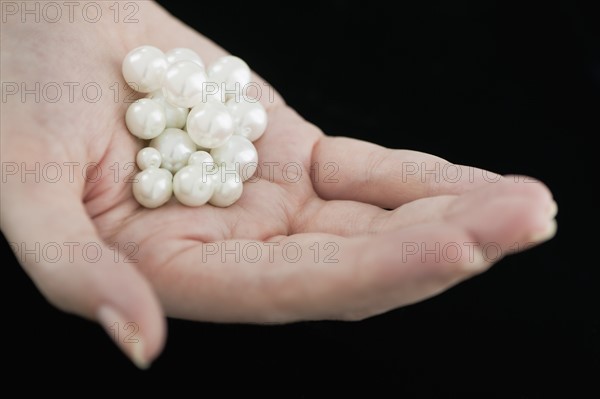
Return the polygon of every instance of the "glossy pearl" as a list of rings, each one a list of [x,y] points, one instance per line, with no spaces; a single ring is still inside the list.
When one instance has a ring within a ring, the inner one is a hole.
[[[134,49],[125,56],[122,66],[122,72],[125,80],[134,90],[144,93],[148,93],[158,89],[161,87],[168,66],[165,54],[159,49],[152,46],[142,46]]]
[[[235,93],[241,93],[244,88],[251,80],[251,74],[250,69],[246,63],[241,59],[237,57],[229,55],[217,59],[208,69],[209,80],[220,84],[223,83],[227,92],[227,96],[231,96]]]
[[[194,62],[200,66],[204,68],[204,64],[200,56],[194,51],[190,49],[186,48],[174,48],[165,53],[166,59],[169,64],[173,64],[179,61],[183,61],[185,60]]]
[[[188,160],[188,165],[201,165],[205,164],[212,165],[214,164],[214,161],[212,157],[208,152],[204,151],[197,151],[190,155],[190,156]]]
[[[165,113],[166,119],[166,128],[177,128],[181,129],[185,126],[189,112],[188,108],[181,107],[177,107],[170,104],[166,99],[162,90],[158,90],[149,94],[147,97],[152,99],[156,102],[162,106]]]
[[[135,176],[135,180],[133,184],[133,194],[138,203],[147,208],[156,208],[166,203],[172,197],[172,184],[173,176],[168,170],[160,168],[149,168],[139,173]]]
[[[214,192],[209,201],[210,204],[220,207],[227,207],[233,204],[241,197],[243,190],[243,184],[241,179],[235,171],[218,168],[217,173],[213,175]]]
[[[163,107],[158,103],[151,99],[139,99],[130,105],[127,111],[125,120],[128,129],[133,135],[142,139],[152,139],[158,136],[166,128],[166,116]]]
[[[233,135],[225,144],[212,150],[211,155],[216,165],[222,167],[224,163],[228,171],[229,170],[235,169],[244,181],[248,180],[256,171],[258,163],[258,155],[255,147],[249,140],[242,136],[237,135]]]
[[[190,165],[183,168],[176,173],[173,179],[173,191],[176,197],[182,204],[194,207],[204,205],[212,197],[214,190],[214,179],[204,173],[203,165]]]
[[[190,108],[202,102],[203,92],[206,81],[206,75],[203,68],[193,61],[187,60],[183,60],[173,64],[168,68],[165,76],[164,89],[166,99],[173,105],[179,107],[185,107]]]
[[[162,157],[161,167],[175,173],[186,165],[191,154],[196,151],[196,146],[187,133],[179,129],[171,128],[166,130],[150,142],[150,146],[158,150]]]
[[[189,113],[186,128],[191,139],[199,146],[206,148],[214,148],[222,145],[232,136],[234,127],[233,120],[226,106],[218,102],[202,103],[194,107]]]
[[[136,162],[139,168],[143,170],[150,168],[159,168],[162,161],[162,157],[159,151],[154,148],[150,147],[145,147],[138,152],[136,158]]]
[[[260,138],[266,129],[268,121],[267,113],[263,106],[256,100],[252,100],[242,97],[237,102],[235,98],[230,99],[226,104],[233,118],[235,126],[234,134],[243,136],[253,142]]]

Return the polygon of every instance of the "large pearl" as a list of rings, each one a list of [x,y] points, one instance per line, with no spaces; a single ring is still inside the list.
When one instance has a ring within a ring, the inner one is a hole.
[[[173,64],[177,62],[186,60],[195,62],[195,63],[204,68],[204,64],[200,56],[194,51],[190,49],[186,48],[174,48],[165,53],[166,59],[169,64]]]
[[[212,196],[209,201],[210,204],[220,207],[227,207],[233,204],[241,197],[243,190],[243,183],[237,172],[230,170],[226,170],[223,168],[219,168],[213,176],[214,191]]]
[[[145,147],[138,152],[136,158],[136,162],[139,168],[143,170],[150,168],[159,168],[162,161],[162,157],[160,153],[157,149],[150,147]]]
[[[157,149],[160,153],[162,157],[161,167],[175,173],[186,165],[191,154],[196,151],[196,146],[187,133],[179,129],[171,128],[166,130],[150,142],[150,146]]]
[[[193,61],[187,60],[183,60],[173,64],[168,68],[165,76],[164,89],[167,100],[174,106],[191,108],[203,101],[203,92],[206,81],[206,75],[203,68]]]
[[[150,168],[144,170],[136,175],[133,185],[133,194],[138,203],[147,208],[155,208],[160,206],[167,202],[172,197],[172,184],[173,176],[168,170],[160,168]]]
[[[253,142],[260,138],[266,129],[268,121],[267,113],[258,100],[251,101],[245,97],[241,97],[239,102],[234,98],[230,99],[226,104],[234,120],[235,128],[234,133],[245,137]]]
[[[128,53],[124,59],[122,66],[122,72],[125,80],[134,90],[144,93],[148,93],[158,89],[161,87],[168,66],[165,54],[159,49],[152,46],[142,46],[134,49]]]
[[[214,179],[203,172],[203,165],[190,165],[184,167],[176,173],[173,179],[173,191],[176,197],[182,204],[194,207],[204,205],[212,197],[214,190]]]
[[[251,71],[247,64],[242,59],[230,55],[228,56],[221,57],[211,64],[207,71],[210,80],[224,85],[228,97],[239,95],[251,79]]]
[[[193,141],[199,146],[206,148],[214,148],[222,145],[232,136],[234,127],[233,120],[227,108],[224,104],[217,102],[208,102],[199,104],[192,109],[188,116],[186,130]]]
[[[166,119],[166,128],[177,128],[181,129],[185,126],[189,112],[188,108],[181,107],[177,107],[170,104],[166,99],[162,90],[158,90],[149,94],[147,97],[152,99],[156,102],[162,106],[165,113]]]
[[[163,107],[158,103],[151,99],[139,99],[130,105],[126,113],[125,121],[128,129],[133,135],[142,139],[152,139],[158,136],[166,128],[166,116]]]
[[[224,163],[227,169],[235,169],[244,181],[248,180],[253,175],[257,168],[258,164],[258,155],[255,147],[247,138],[237,135],[233,135],[226,143],[219,147],[215,148],[210,152],[216,165],[220,166]]]

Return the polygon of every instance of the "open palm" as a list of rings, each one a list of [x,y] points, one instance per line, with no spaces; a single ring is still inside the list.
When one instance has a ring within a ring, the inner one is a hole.
[[[190,47],[208,63],[225,52],[151,3],[141,2],[139,24],[129,25],[75,23],[51,26],[8,23],[2,42],[3,82],[79,82],[72,99],[65,94],[56,102],[10,96],[2,109],[2,161],[8,165],[58,164],[61,169],[62,179],[34,178],[3,169],[1,229],[10,241],[32,247],[37,243],[78,243],[72,257],[64,255],[58,261],[22,256],[18,258],[48,299],[62,309],[99,320],[108,328],[115,322],[135,322],[138,340],[118,344],[141,366],[159,353],[165,337],[163,311],[169,316],[200,320],[247,322],[282,322],[307,319],[360,319],[429,297],[470,276],[483,271],[505,253],[549,238],[553,233],[556,207],[548,190],[541,183],[529,184],[522,178],[504,178],[476,169],[456,166],[434,156],[416,152],[386,149],[363,141],[329,137],[294,113],[278,95],[260,97],[269,114],[269,125],[263,137],[255,143],[260,159],[260,173],[244,185],[243,197],[230,208],[203,207],[188,208],[173,200],[154,211],[141,207],[132,196],[129,178],[136,152],[144,145],[128,133],[123,120],[127,106],[120,62],[130,49],[148,43],[163,49]],[[80,88],[92,81],[103,90],[95,103]],[[91,261],[89,253],[78,249],[95,242],[102,254]],[[493,255],[480,250],[493,244]],[[76,172],[67,179],[70,168]]]

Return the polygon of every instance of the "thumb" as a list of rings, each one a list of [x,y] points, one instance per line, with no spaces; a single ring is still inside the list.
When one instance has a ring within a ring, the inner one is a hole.
[[[106,330],[125,354],[140,368],[147,368],[163,347],[166,334],[166,325],[162,309],[150,285],[134,266],[137,243],[105,243],[99,236],[85,209],[80,197],[72,185],[39,181],[35,182],[7,181],[4,175],[0,195],[0,226],[18,260],[39,289],[50,302],[62,310],[97,320]]]

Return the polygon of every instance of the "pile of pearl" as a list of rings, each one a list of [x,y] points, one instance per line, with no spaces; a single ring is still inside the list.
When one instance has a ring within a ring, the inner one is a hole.
[[[242,195],[244,182],[252,176],[257,168],[258,156],[256,149],[252,143],[261,137],[267,127],[267,113],[258,100],[233,93],[238,93],[250,82],[251,74],[248,65],[237,56],[223,56],[206,68],[200,56],[191,49],[176,48],[164,53],[159,49],[148,45],[133,49],[123,60],[122,70],[125,81],[136,91],[147,94],[146,98],[140,99],[130,105],[126,113],[125,121],[129,132],[140,139],[149,141],[148,145],[137,153],[136,162],[141,171],[136,175],[133,185],[133,196],[143,207],[156,208],[168,202],[173,195],[182,204],[194,207],[209,203],[215,206],[226,207],[236,202]]]

